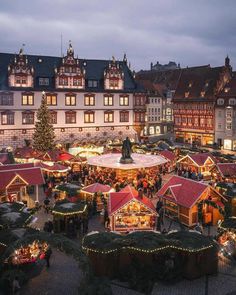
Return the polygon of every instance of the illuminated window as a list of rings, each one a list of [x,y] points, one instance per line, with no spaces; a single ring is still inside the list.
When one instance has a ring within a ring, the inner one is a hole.
[[[84,97],[84,105],[87,106],[94,106],[95,104],[95,96],[93,95],[86,94]]]
[[[95,117],[94,112],[85,112],[84,115],[84,123],[94,123],[95,121]]]
[[[185,92],[185,98],[188,98],[189,96],[189,92]]]
[[[68,86],[68,78],[66,77],[62,77],[64,78],[59,78],[59,85],[64,86]]]
[[[128,106],[129,104],[129,96],[120,96],[120,106]]]
[[[113,96],[111,95],[104,95],[104,106],[112,106],[113,104]]]
[[[46,94],[46,104],[49,105],[57,105],[57,95],[55,94]]]
[[[119,84],[119,80],[117,79],[110,79],[109,82],[109,88],[112,89],[118,89]]]
[[[104,122],[106,123],[110,122],[114,122],[114,112],[104,112]]]
[[[66,94],[65,97],[65,105],[68,106],[75,106],[76,104],[76,95],[74,95]]]
[[[80,78],[73,78],[73,86],[82,86],[82,79]]]
[[[31,92],[30,94],[22,94],[22,105],[34,105],[34,96]]]

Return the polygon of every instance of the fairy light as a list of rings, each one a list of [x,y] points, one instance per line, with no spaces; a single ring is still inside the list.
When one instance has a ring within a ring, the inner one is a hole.
[[[62,212],[55,210],[52,211],[52,214],[64,216],[69,216],[73,215],[80,214],[84,213],[87,209],[87,205],[85,205],[83,210],[81,211],[82,210],[70,212]]]

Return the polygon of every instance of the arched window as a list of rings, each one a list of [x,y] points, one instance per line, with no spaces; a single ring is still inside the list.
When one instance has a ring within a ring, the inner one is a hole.
[[[220,98],[217,100],[217,104],[220,105],[224,105],[224,99]]]
[[[236,99],[234,98],[230,98],[229,101],[229,105],[236,105]]]

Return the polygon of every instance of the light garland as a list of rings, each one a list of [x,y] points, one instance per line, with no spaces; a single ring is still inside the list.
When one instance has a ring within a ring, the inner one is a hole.
[[[53,209],[52,214],[64,216],[68,216],[84,213],[86,211],[87,207],[87,205],[85,205],[84,209],[81,211],[66,212],[65,213],[54,210]]]
[[[139,248],[132,247],[128,246],[120,248],[119,250],[118,248],[111,250],[101,251],[90,248],[83,246],[82,245],[82,249],[88,253],[89,252],[93,252],[101,254],[108,254],[113,253],[120,250],[132,250],[140,252],[150,254],[148,253],[153,253],[158,252],[164,250],[173,249],[191,253],[197,253],[201,251],[207,250],[213,247],[213,245],[212,245],[205,247],[199,249],[193,250],[187,248],[183,248],[170,245],[169,245],[167,246],[166,246],[158,248],[151,250],[146,250]]]

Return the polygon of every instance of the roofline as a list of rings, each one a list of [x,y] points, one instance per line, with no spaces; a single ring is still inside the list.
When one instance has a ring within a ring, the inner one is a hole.
[[[5,172],[13,172],[11,171],[16,172],[20,170],[21,170],[25,171],[23,170],[36,169],[41,169],[39,170],[43,169],[41,167],[37,167],[33,166],[33,167],[24,168],[20,168],[15,170],[9,169],[11,170],[0,170],[0,173]]]

